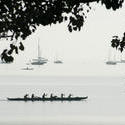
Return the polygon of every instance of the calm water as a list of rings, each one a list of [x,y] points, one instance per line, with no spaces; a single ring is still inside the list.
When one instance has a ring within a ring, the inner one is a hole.
[[[124,125],[125,123],[125,82],[124,78],[120,77],[42,77],[38,76],[36,77],[24,76],[26,77],[20,76],[9,76],[7,77],[1,77],[0,88],[0,124],[3,125],[71,125],[110,125]],[[65,93],[66,96],[70,93],[76,96],[90,96],[86,101],[72,102],[13,102],[5,101],[6,97],[22,97],[26,93],[30,94],[34,93],[39,96],[45,92],[49,94],[53,93],[60,96],[60,93]],[[16,77],[16,81],[14,78]]]

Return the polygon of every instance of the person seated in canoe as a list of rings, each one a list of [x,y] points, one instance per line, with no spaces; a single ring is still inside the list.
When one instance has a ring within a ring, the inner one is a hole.
[[[70,99],[72,96],[72,94],[69,94],[68,98]]]
[[[65,98],[64,97],[64,94],[62,92],[61,94],[61,99]]]
[[[47,95],[46,93],[43,93],[42,97],[44,100]]]
[[[57,98],[57,96],[53,96],[53,93],[51,93],[50,96],[51,99],[56,98]]]
[[[53,97],[54,97],[52,92],[50,95],[51,100]]]
[[[31,96],[31,99],[34,99],[35,97],[35,95],[33,93]]]
[[[24,99],[27,99],[29,95],[30,94],[25,94],[24,97]]]

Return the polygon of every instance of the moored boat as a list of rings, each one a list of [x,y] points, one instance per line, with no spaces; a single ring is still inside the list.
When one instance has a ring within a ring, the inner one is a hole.
[[[43,65],[47,63],[48,61],[48,59],[41,57],[40,47],[39,42],[38,40],[38,57],[36,59],[32,59],[31,64],[32,65]]]

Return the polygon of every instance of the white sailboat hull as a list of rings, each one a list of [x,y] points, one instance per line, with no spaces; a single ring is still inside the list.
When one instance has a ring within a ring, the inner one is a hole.
[[[125,60],[121,60],[121,63],[125,63]]]
[[[48,62],[40,61],[36,61],[35,63],[35,61],[30,64],[35,65],[42,65],[46,63]]]
[[[33,68],[25,67],[27,68],[22,68],[22,70],[33,70]]]
[[[106,64],[109,65],[116,65],[117,63],[113,61],[107,61]]]
[[[60,60],[56,60],[58,61],[54,61],[54,63],[62,64],[63,62]]]

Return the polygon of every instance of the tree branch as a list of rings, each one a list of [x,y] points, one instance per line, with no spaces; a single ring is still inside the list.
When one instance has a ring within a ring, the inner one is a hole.
[[[14,35],[0,35],[0,38],[5,38],[12,37]]]

